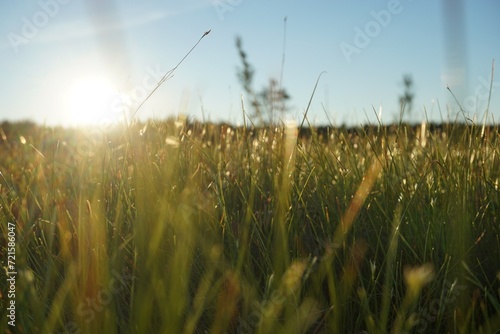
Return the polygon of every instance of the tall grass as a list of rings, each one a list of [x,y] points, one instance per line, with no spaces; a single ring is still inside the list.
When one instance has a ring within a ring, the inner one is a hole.
[[[2,234],[7,235],[6,222],[17,223],[16,259],[16,328],[6,324],[7,282],[2,278],[2,318],[0,331],[30,333],[237,333],[419,332],[491,333],[500,328],[500,192],[499,128],[449,123],[431,130],[403,125],[352,129],[333,128],[320,135],[311,127],[303,137],[292,124],[262,128],[237,128],[172,120],[139,124],[90,136],[87,131],[44,127],[2,126],[0,166],[4,179],[0,182]],[[6,241],[2,241],[0,253],[6,253]]]

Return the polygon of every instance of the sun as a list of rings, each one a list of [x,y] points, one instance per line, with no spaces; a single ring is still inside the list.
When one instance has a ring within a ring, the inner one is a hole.
[[[119,93],[111,81],[104,76],[86,76],[74,81],[70,86],[67,95],[67,119],[73,125],[85,125],[98,124],[104,122],[115,122],[120,118],[113,106],[120,97]]]

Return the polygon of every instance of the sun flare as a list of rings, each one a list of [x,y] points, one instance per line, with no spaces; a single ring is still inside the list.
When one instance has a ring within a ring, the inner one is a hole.
[[[68,103],[67,115],[69,122],[75,125],[82,125],[97,124],[103,122],[109,123],[117,121],[119,117],[113,107],[116,100],[119,99],[119,93],[110,80],[102,76],[90,76],[83,77],[74,82],[70,87],[67,95]]]

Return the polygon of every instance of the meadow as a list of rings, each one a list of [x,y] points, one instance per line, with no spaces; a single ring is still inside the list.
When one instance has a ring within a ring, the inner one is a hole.
[[[500,127],[465,123],[371,126],[356,128],[315,128],[288,123],[260,127],[219,125],[174,119],[99,130],[51,127],[25,123],[2,123],[0,135],[0,218],[2,233],[0,252],[2,261],[0,333],[436,333],[499,333],[500,320]],[[15,327],[8,324],[11,286],[6,275],[8,254],[15,252]]]

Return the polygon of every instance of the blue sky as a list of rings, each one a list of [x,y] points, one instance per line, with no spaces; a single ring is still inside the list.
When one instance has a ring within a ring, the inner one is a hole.
[[[404,74],[411,74],[415,84],[415,97],[411,120],[421,122],[425,111],[429,120],[454,119],[459,108],[445,87],[450,86],[470,118],[482,118],[486,106],[493,59],[499,60],[500,2],[464,0],[462,20],[456,6],[459,1],[403,0],[367,1],[300,1],[222,0],[156,1],[43,0],[39,1],[1,1],[0,9],[0,120],[30,120],[51,125],[109,121],[118,118],[117,110],[127,104],[132,111],[162,75],[173,68],[207,30],[211,31],[175,72],[173,77],[164,83],[137,113],[137,117],[161,119],[181,113],[197,118],[242,124],[241,97],[243,90],[235,74],[240,62],[235,46],[235,36],[241,36],[249,61],[256,70],[254,88],[261,91],[271,77],[280,78],[283,46],[284,18],[287,17],[283,86],[291,96],[288,117],[298,119],[303,115],[318,76],[323,72],[307,118],[315,124],[354,125],[376,121],[375,111],[385,124],[394,121],[399,110],[398,97],[403,92],[402,79]],[[493,86],[489,120],[500,120],[500,73]]]

